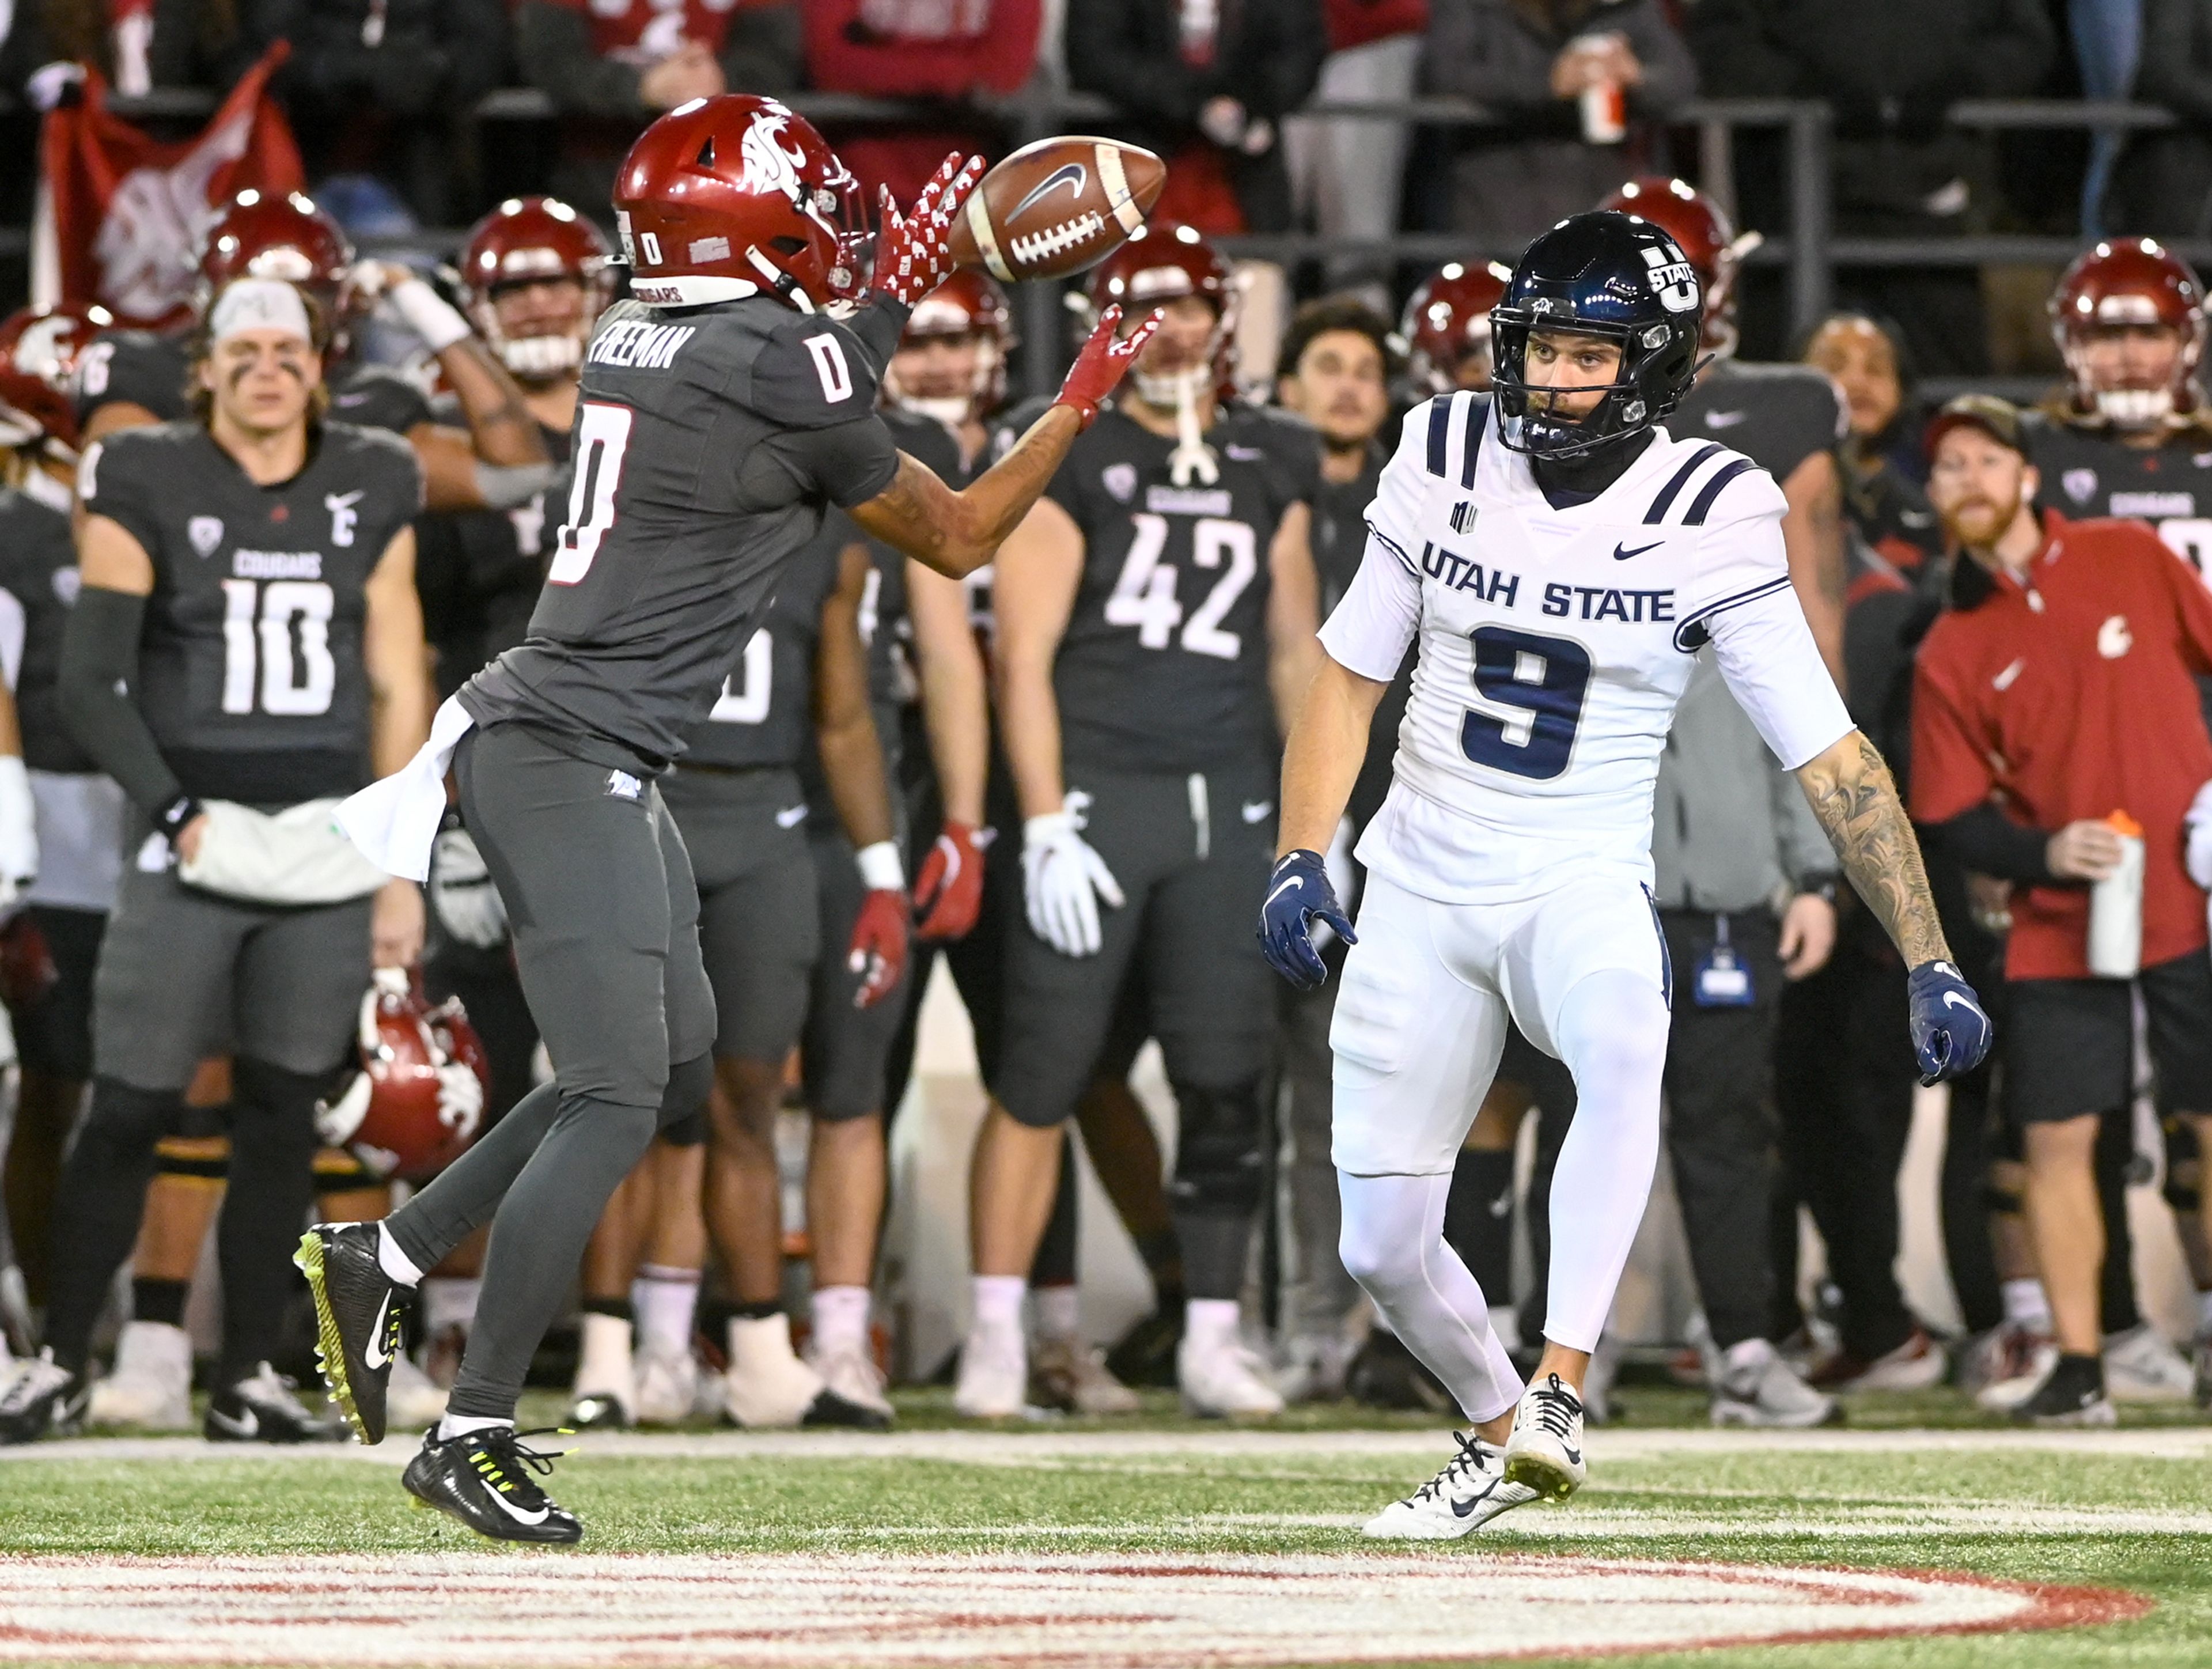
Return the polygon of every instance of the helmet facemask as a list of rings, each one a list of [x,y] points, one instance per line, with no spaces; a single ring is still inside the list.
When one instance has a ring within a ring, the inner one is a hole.
[[[1671,411],[1678,397],[1656,396],[1647,387],[1653,373],[1685,349],[1682,335],[1661,323],[1626,328],[1595,322],[1548,320],[1501,306],[1492,315],[1493,393],[1501,414],[1500,439],[1509,448],[1539,457],[1564,460],[1588,457],[1650,427]],[[1525,378],[1528,338],[1538,331],[1611,341],[1620,350],[1620,362],[1613,382],[1601,385],[1534,385]],[[1557,396],[1601,393],[1591,410],[1572,418],[1551,409]]]

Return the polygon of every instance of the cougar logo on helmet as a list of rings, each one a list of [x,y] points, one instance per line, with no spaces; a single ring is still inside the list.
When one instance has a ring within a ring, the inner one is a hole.
[[[755,117],[741,139],[742,184],[748,190],[781,192],[804,210],[809,207],[798,170],[807,160],[803,151],[787,149],[781,142],[788,126],[787,116],[780,112],[765,112]]]

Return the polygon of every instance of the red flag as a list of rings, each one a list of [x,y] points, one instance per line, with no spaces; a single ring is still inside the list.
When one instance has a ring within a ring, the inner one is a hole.
[[[205,129],[189,141],[160,143],[106,109],[106,87],[98,71],[88,68],[81,103],[47,113],[42,132],[40,196],[33,264],[34,299],[98,302],[126,322],[157,329],[180,324],[188,317],[197,276],[194,258],[204,228],[216,208],[245,188],[280,193],[300,189],[305,180],[301,158],[283,111],[266,92],[267,81],[289,52],[280,40],[236,85]]]

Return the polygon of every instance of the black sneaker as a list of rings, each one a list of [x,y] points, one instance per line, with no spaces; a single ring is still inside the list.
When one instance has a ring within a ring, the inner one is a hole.
[[[2037,1390],[2013,1410],[2014,1418],[2039,1426],[2109,1428],[2117,1425],[2117,1413],[2105,1390],[2101,1365],[2097,1357],[2061,1355]]]
[[[212,1393],[204,1422],[204,1436],[211,1442],[256,1442],[278,1445],[343,1441],[347,1434],[343,1425],[325,1415],[312,1414],[295,1395],[295,1382],[276,1374],[270,1364],[263,1362],[252,1376]]]
[[[1184,1330],[1183,1307],[1178,1302],[1157,1310],[1136,1322],[1109,1351],[1106,1359],[1109,1372],[1127,1386],[1174,1389],[1178,1385],[1176,1360]]]
[[[49,1434],[72,1435],[81,1424],[92,1386],[87,1376],[57,1367],[48,1349],[34,1359],[17,1364],[15,1378],[0,1389],[0,1446],[28,1443]]]
[[[548,1497],[532,1474],[550,1475],[557,1455],[532,1450],[520,1440],[539,1432],[518,1433],[510,1426],[498,1426],[441,1441],[434,1428],[425,1434],[422,1448],[406,1467],[402,1483],[420,1505],[444,1511],[481,1535],[495,1539],[544,1544],[574,1544],[583,1534],[578,1520]]]
[[[842,1428],[870,1430],[888,1430],[892,1422],[890,1417],[880,1410],[851,1401],[826,1386],[810,1404],[799,1423],[805,1428]]]
[[[385,1272],[379,1259],[380,1225],[369,1222],[316,1225],[305,1233],[293,1260],[307,1276],[315,1302],[318,1364],[331,1397],[362,1444],[381,1442],[386,1429],[386,1397],[391,1367],[403,1348],[403,1313],[412,1300],[412,1288],[396,1283]]]

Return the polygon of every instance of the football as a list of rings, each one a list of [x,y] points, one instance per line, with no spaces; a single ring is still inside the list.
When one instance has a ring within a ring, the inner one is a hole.
[[[981,268],[1000,282],[1066,277],[1087,270],[1116,248],[1139,227],[1159,197],[1167,174],[1164,161],[1151,151],[1103,137],[1063,137],[1037,141],[1012,154],[989,170],[969,196],[952,229],[951,251],[957,265]]]

